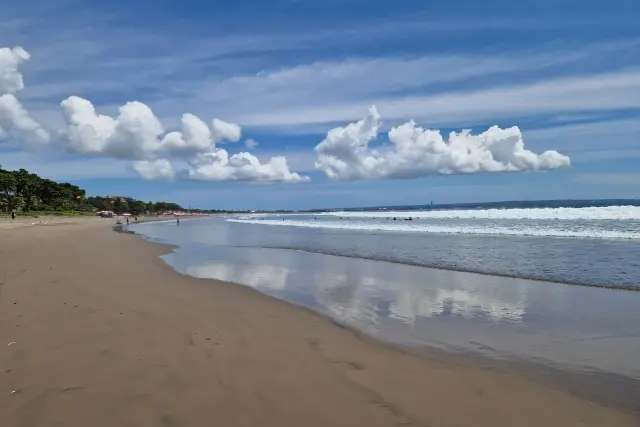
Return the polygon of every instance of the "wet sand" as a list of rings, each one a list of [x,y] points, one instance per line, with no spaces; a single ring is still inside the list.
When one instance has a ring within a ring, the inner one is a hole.
[[[518,374],[484,366],[462,358],[435,352],[418,355],[377,342],[342,327],[315,313],[237,285],[179,275],[157,257],[170,249],[129,234],[112,232],[113,221],[88,218],[57,225],[0,228],[0,412],[3,426],[211,426],[380,426],[403,425],[430,426],[636,426],[638,417],[576,396]]]

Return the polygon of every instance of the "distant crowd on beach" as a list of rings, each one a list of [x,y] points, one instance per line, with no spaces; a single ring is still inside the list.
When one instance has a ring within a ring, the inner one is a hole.
[[[116,213],[112,211],[99,211],[95,214],[103,218],[116,218],[116,225],[124,224],[129,225],[131,221],[138,222],[138,215],[129,213]],[[178,211],[174,212],[170,211],[162,213],[149,215],[144,216],[148,218],[151,217],[155,218],[172,216],[176,219],[176,224],[180,224],[180,217],[199,217],[210,216],[210,213],[198,213]]]
[[[138,217],[137,215],[125,214],[121,214],[123,215],[116,216],[116,224],[119,225],[123,224],[129,225],[131,222],[132,218],[134,222],[138,222]],[[176,224],[180,225],[180,217],[181,216],[175,215],[174,216],[176,220]]]

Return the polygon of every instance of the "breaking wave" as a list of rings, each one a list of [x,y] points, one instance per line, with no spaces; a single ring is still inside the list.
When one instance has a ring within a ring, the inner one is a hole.
[[[556,237],[603,239],[640,239],[640,230],[614,230],[595,227],[572,229],[553,227],[536,227],[532,226],[522,227],[491,226],[487,224],[482,226],[466,225],[441,225],[412,223],[408,224],[403,221],[396,224],[386,224],[379,222],[336,221],[288,220],[273,220],[239,219],[227,219],[231,222],[277,226],[284,226],[346,230],[412,233],[465,234],[484,235]]]
[[[612,206],[606,207],[564,208],[499,209],[469,210],[399,211],[349,211],[297,214],[262,215],[256,214],[231,217],[229,221],[243,223],[323,229],[350,230],[378,232],[456,234],[507,236],[530,236],[598,239],[640,239],[640,207],[632,206]]]
[[[410,216],[414,218],[446,218],[469,219],[520,219],[543,220],[640,220],[640,206],[608,206],[610,207],[556,208],[527,208],[468,210],[441,210],[419,211],[340,211],[319,213],[316,215],[356,218],[371,218],[404,217]]]

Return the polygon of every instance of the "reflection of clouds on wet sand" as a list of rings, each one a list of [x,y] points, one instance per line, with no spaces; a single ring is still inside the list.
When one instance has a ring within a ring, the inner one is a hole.
[[[371,329],[376,329],[378,325],[379,313],[375,303],[372,298],[378,286],[375,279],[368,277],[352,277],[342,274],[335,276],[329,276],[325,274],[314,274],[313,279],[313,290],[316,301],[332,317],[344,322],[350,323],[355,321]]]
[[[559,364],[593,367],[614,372],[638,374],[637,360],[638,338],[637,331],[628,325],[637,325],[637,301],[620,292],[442,270],[348,258],[274,249],[216,247],[203,251],[186,252],[179,258],[174,255],[173,260],[179,271],[201,278],[212,278],[246,285],[276,297],[312,308],[340,322],[385,340],[404,344],[483,352],[503,357],[510,354],[549,360]]]
[[[358,276],[315,274],[313,287],[316,301],[326,309],[331,316],[346,322],[357,321],[373,328],[378,326],[380,318],[390,318],[412,324],[419,318],[429,318],[437,316],[450,316],[468,319],[483,318],[498,322],[520,322],[525,312],[528,285],[526,281],[512,281],[510,288],[497,287],[483,276],[470,275],[464,283],[459,283],[454,274],[408,267],[422,276],[396,276],[396,280],[379,276]],[[429,271],[429,280],[425,282],[423,278],[425,271]]]
[[[283,290],[287,285],[287,280],[289,273],[289,269],[281,266],[239,264],[224,262],[209,262],[187,267],[186,273],[196,277],[217,279],[223,281],[238,283],[258,289],[267,290]]]
[[[207,262],[187,267],[187,273],[196,277],[210,278],[243,284],[270,293],[277,292],[279,297],[287,298],[287,294],[307,294],[317,307],[332,317],[346,323],[356,323],[369,329],[378,329],[381,319],[392,319],[413,325],[418,318],[432,318],[438,316],[457,317],[467,319],[481,318],[497,322],[519,323],[524,315],[528,285],[526,281],[511,280],[509,287],[497,286],[491,278],[470,274],[460,277],[460,273],[455,273],[412,267],[367,263],[360,268],[336,272],[336,265],[331,266],[321,263],[315,266],[315,272],[307,268],[291,268],[280,265],[261,263],[259,259],[252,259],[255,264],[232,262]]]
[[[494,321],[503,321],[520,322],[525,312],[525,295],[508,295],[475,293],[464,290],[432,289],[414,289],[404,289],[397,294],[396,301],[391,304],[389,316],[410,323],[414,323],[417,317],[432,317],[445,314],[470,319],[476,317],[485,317]]]

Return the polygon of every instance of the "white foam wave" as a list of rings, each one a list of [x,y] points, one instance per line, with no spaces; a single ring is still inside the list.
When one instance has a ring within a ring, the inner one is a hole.
[[[319,213],[313,215],[333,216],[355,218],[384,218],[391,217],[434,218],[471,219],[520,219],[543,220],[640,220],[640,206],[609,206],[604,207],[564,208],[529,208],[466,210],[443,210],[421,211],[368,211],[348,212],[340,211]]]
[[[241,215],[233,216],[227,221],[231,221],[232,219],[241,220],[250,220],[252,219],[264,217],[266,215],[252,214],[248,214],[244,215]],[[271,215],[269,216],[273,216],[275,215]]]
[[[244,219],[228,219],[229,222],[282,226],[369,231],[398,232],[425,233],[490,235],[519,236],[564,237],[602,239],[640,239],[640,230],[610,230],[599,227],[594,227],[575,229],[565,229],[554,227],[519,227],[458,225],[454,226],[412,223],[403,223],[385,224],[374,222],[350,222],[326,221],[318,222],[299,220],[266,220]]]

